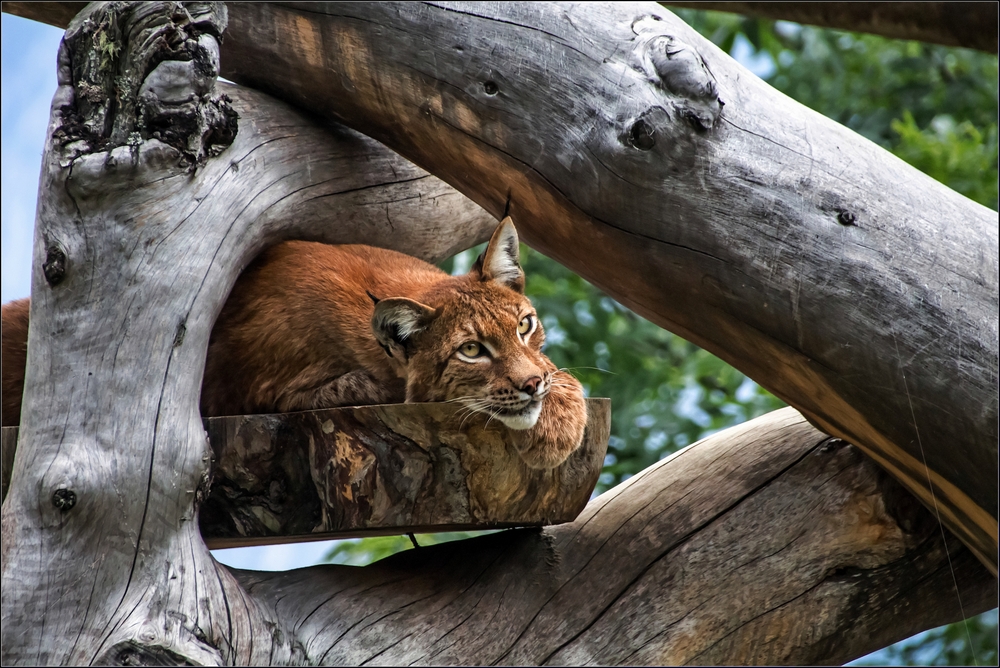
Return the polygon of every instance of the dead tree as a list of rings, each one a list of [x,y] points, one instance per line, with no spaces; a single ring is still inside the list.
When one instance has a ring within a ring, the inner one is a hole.
[[[995,606],[996,530],[996,217],[847,131],[774,93],[655,4],[578,8],[551,5],[230,5],[211,3],[106,3],[77,15],[64,38],[43,166],[35,237],[29,365],[17,451],[3,508],[2,656],[6,663],[798,663],[846,661],[920,630]],[[194,520],[208,490],[210,451],[196,403],[209,331],[239,271],[266,245],[291,237],[374,243],[434,260],[484,239],[494,221],[451,188],[361,135],[322,119],[337,119],[382,141],[497,214],[508,208],[531,244],[575,269],[636,310],[721,355],[854,447],[816,430],[789,408],[687,448],[592,502],[575,522],[541,530],[519,530],[405,553],[365,569],[321,567],[274,575],[233,571],[214,562]],[[285,98],[311,117],[247,88],[215,86],[219,71],[232,80]],[[970,549],[943,534],[940,520]],[[936,512],[924,510],[897,480]]]

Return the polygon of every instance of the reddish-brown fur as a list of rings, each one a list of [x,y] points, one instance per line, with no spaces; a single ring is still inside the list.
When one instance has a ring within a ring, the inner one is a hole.
[[[453,277],[420,260],[388,250],[359,245],[334,246],[302,241],[284,242],[262,253],[238,279],[210,337],[200,408],[204,416],[301,410],[314,408],[381,403],[457,400],[478,412],[519,428],[511,429],[513,441],[528,465],[542,469],[560,464],[580,444],[587,416],[581,386],[572,376],[556,369],[540,350],[545,334],[522,290],[524,280],[516,259],[517,238],[507,220],[496,231],[483,259],[466,275]],[[26,355],[28,299],[3,305],[3,425],[18,425]],[[457,352],[470,341],[479,341],[493,353],[470,360]],[[534,319],[533,330],[522,338],[517,328],[526,316]]]
[[[3,426],[15,426],[19,424],[22,392],[24,381],[27,353],[27,344],[30,302],[27,297],[4,304],[0,308],[0,320],[2,320],[2,332],[0,336],[0,363],[2,380],[0,384]]]

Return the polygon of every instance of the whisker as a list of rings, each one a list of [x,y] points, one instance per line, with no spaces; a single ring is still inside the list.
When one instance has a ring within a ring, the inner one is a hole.
[[[587,369],[600,371],[612,375],[619,375],[615,372],[614,372],[596,367],[584,366],[579,366],[577,367],[569,367],[559,368],[558,371],[564,371],[571,374],[575,377],[575,374],[572,374],[572,370],[581,369]]]

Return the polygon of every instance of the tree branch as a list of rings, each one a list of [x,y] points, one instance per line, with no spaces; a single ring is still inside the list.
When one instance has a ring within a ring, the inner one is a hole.
[[[310,661],[348,665],[475,664],[529,665],[840,664],[926,628],[995,606],[996,581],[956,539],[945,546],[937,520],[856,448],[814,430],[793,409],[783,409],[692,445],[592,501],[576,522],[542,530],[516,530],[404,552],[365,568],[322,566],[282,573],[233,571],[249,593],[296,630]],[[945,549],[962,592],[960,607]]]
[[[811,3],[761,2],[667,2],[663,6],[722,11],[779,20],[784,20],[836,29],[876,34],[895,39],[908,39],[998,53],[997,4],[992,2],[931,2],[913,3],[891,2],[833,2]],[[76,13],[86,6],[86,2],[4,2],[3,11],[59,27],[65,28]]]

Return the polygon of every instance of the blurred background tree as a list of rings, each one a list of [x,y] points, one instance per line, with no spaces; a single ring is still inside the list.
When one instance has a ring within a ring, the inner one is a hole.
[[[967,197],[996,210],[998,203],[998,59],[991,54],[710,11],[677,9],[677,15],[783,93],[854,130]],[[522,245],[522,259],[527,278],[526,291],[539,312],[547,334],[546,352],[557,366],[566,368],[581,380],[589,395],[612,398],[612,428],[607,459],[596,493],[602,492],[673,452],[715,432],[783,406],[782,402],[715,356],[641,318],[559,264]],[[998,614],[996,609],[971,619],[923,633],[854,662],[858,665],[997,665]],[[407,536],[341,541],[326,557],[333,563],[363,565],[413,545]],[[482,248],[469,249],[441,265],[453,274],[466,271]],[[467,533],[419,535],[421,545],[464,538]]]

